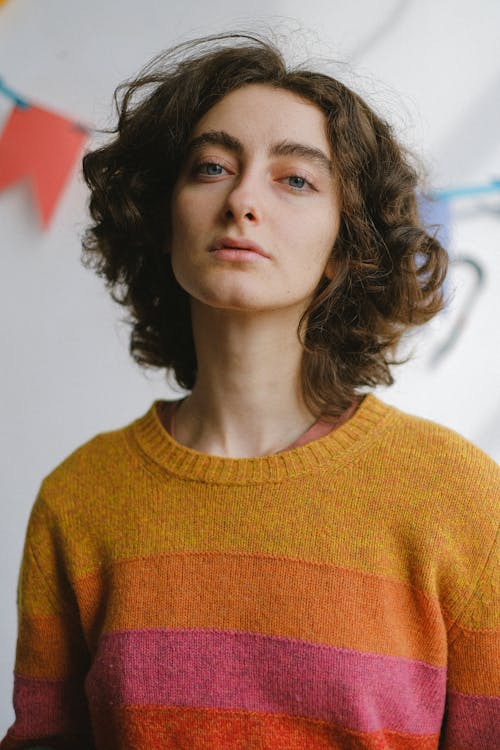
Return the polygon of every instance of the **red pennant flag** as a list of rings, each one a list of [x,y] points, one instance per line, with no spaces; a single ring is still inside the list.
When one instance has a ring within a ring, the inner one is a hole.
[[[58,200],[87,135],[86,131],[70,120],[54,113],[30,104],[27,108],[13,107],[0,138],[0,191],[22,178],[29,177],[39,206],[43,226],[47,228]]]

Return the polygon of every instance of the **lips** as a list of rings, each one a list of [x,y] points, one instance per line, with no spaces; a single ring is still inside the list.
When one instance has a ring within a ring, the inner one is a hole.
[[[242,238],[235,238],[226,236],[215,242],[211,249],[213,251],[224,249],[224,248],[237,250],[250,251],[262,256],[262,257],[269,258],[269,257],[259,245],[249,240]]]

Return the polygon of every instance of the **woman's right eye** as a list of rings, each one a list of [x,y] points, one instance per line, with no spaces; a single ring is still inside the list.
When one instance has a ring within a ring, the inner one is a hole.
[[[222,174],[223,169],[222,165],[216,162],[201,162],[195,166],[195,172],[199,174],[210,176],[218,176]]]

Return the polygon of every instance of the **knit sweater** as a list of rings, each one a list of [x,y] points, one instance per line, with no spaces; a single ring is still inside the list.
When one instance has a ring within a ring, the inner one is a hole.
[[[500,470],[492,460],[454,432],[399,411],[368,394],[350,420],[326,436],[290,450],[261,458],[235,459],[205,455],[178,444],[161,425],[156,401],[145,415],[122,429],[100,434],[75,451],[43,481],[29,521],[19,587],[19,632],[14,691],[16,719],[0,746],[4,750],[40,745],[67,750],[260,750],[395,749],[497,750],[500,745],[498,554],[495,550],[500,494]]]

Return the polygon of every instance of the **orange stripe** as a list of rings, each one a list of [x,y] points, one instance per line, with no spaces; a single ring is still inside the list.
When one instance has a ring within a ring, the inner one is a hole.
[[[438,743],[438,735],[409,735],[386,731],[367,733],[353,732],[323,722],[294,717],[261,713],[169,707],[117,707],[106,706],[95,719],[95,741],[110,750],[177,750],[181,747],[193,750],[207,750],[212,747],[221,750],[247,750],[251,747],[262,750],[354,750],[361,747],[365,750],[378,750],[389,747],[393,750],[436,750]]]
[[[89,641],[95,648],[99,632],[129,629],[166,628],[209,628],[247,631],[295,638],[381,654],[418,659],[437,666],[445,665],[444,626],[437,603],[404,583],[329,565],[255,555],[194,553],[154,556],[117,563],[78,582],[76,588]],[[105,610],[99,610],[103,598],[108,600]]]
[[[268,606],[270,600],[278,601],[273,586],[266,586],[267,600],[263,602],[259,628],[243,609],[244,601],[257,601],[257,585],[250,591],[247,585],[258,582],[248,574],[249,559],[241,569],[241,577],[230,593],[229,586],[222,588],[210,579],[204,583],[203,594],[193,585],[196,579],[193,570],[190,576],[191,586],[182,590],[182,600],[169,602],[169,618],[162,617],[145,606],[143,612],[138,613],[138,596],[160,605],[160,591],[152,592],[154,577],[147,572],[145,563],[158,569],[161,558],[153,565],[153,559],[142,561],[145,580],[140,592],[133,586],[127,591],[129,575],[118,585],[126,598],[122,618],[114,611],[112,620],[106,623],[107,630],[114,630],[144,627],[209,627],[222,629],[227,621],[229,629],[251,630],[290,637],[302,637],[298,625],[301,613],[307,612],[307,622],[311,627],[308,640],[334,644],[333,633],[337,633],[340,646],[387,655],[416,657],[404,652],[380,648],[388,634],[376,633],[374,627],[378,622],[381,629],[390,615],[392,621],[389,631],[394,638],[397,632],[392,623],[402,622],[395,608],[403,609],[404,614],[408,615],[405,602],[411,592],[405,591],[403,584],[375,579],[370,581],[372,594],[376,583],[387,614],[380,621],[366,597],[360,603],[351,597],[351,606],[345,612],[339,608],[322,606],[319,596],[329,599],[333,594],[325,581],[314,598],[306,587],[301,596],[297,584],[291,586],[293,595],[282,612],[283,620],[273,616],[275,609]],[[66,621],[58,617],[23,617],[18,642],[16,670],[20,674],[51,679],[63,679],[85,668],[85,656],[78,633],[74,632],[74,640],[68,637]],[[498,632],[467,632],[461,633],[449,648],[449,689],[465,693],[496,696],[500,694],[500,676]],[[93,575],[80,583],[82,599],[95,615],[98,597],[98,582]],[[354,571],[337,570],[335,585],[340,588],[339,576],[352,595],[361,588],[363,575]],[[240,611],[224,617],[224,606],[231,601],[238,601],[243,605]],[[175,579],[166,568],[167,559],[173,568],[174,560],[165,558],[162,575]],[[121,567],[132,573],[137,562],[121,563]],[[428,649],[431,644],[424,630],[420,639]],[[410,647],[410,641],[400,633],[398,641]],[[439,665],[438,659],[433,662],[429,650],[425,661]],[[192,562],[202,565],[201,556],[192,556]],[[359,605],[363,610],[363,617],[355,617]],[[185,565],[191,557],[179,556]],[[414,638],[419,633],[416,629],[411,631]],[[140,613],[139,622],[132,621]],[[277,584],[275,576],[269,583]],[[316,586],[322,584],[317,578]]]
[[[88,668],[89,658],[86,646],[82,639],[81,633],[77,627],[71,628],[68,624],[68,620],[58,616],[44,616],[28,617],[24,616],[20,624],[17,646],[16,667],[16,673],[25,676],[59,680],[64,679],[77,675],[85,674]]]

